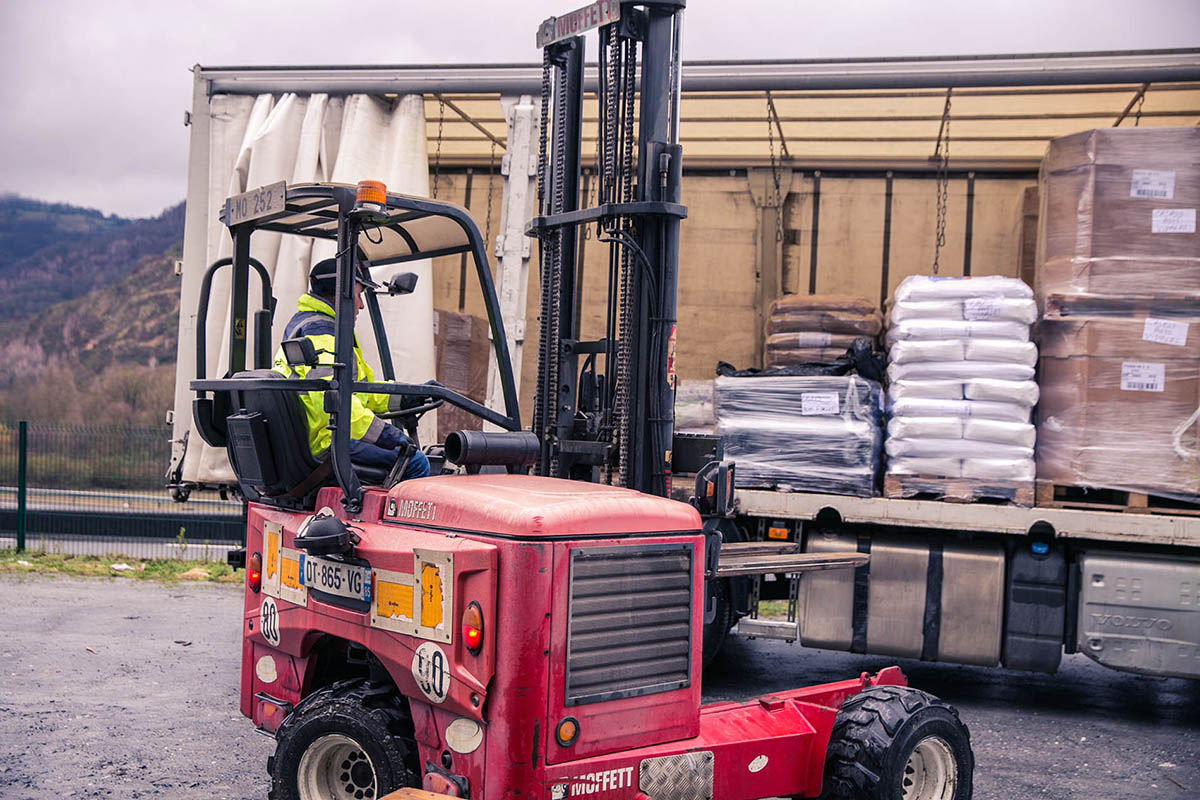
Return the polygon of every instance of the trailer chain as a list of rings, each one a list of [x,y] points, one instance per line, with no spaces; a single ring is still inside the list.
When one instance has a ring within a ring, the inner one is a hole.
[[[936,182],[937,190],[937,213],[935,225],[935,249],[931,274],[937,275],[939,271],[939,262],[940,252],[945,243],[945,233],[948,197],[951,94],[952,88],[947,90],[941,123],[933,159],[938,162]]]
[[[443,140],[443,135],[445,103],[444,99],[439,95],[439,107],[438,126],[434,159],[433,176],[432,199],[437,199],[439,194],[440,172],[440,159]]]
[[[769,89],[766,94],[769,156],[773,182],[773,189],[772,206],[776,211],[775,215],[776,221],[775,239],[778,244],[783,241],[783,209],[779,161],[776,156],[774,142],[775,124],[778,119],[778,115]]]
[[[487,204],[484,231],[484,252],[487,253],[490,245],[490,233],[492,220],[493,206],[493,192],[495,173],[496,142],[492,142],[489,163],[489,167],[487,187]]]

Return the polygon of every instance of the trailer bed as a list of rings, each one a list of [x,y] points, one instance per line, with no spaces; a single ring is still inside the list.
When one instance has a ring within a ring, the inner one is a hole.
[[[1200,547],[1200,517],[1168,514],[1144,514],[1059,508],[1023,507],[1011,505],[965,504],[923,500],[854,497],[838,495],[795,493],[740,488],[736,493],[738,514],[747,516],[813,520],[824,510],[836,511],[844,523],[872,524],[927,529],[982,532],[1024,536],[1038,523],[1049,525],[1057,538],[1172,546]]]

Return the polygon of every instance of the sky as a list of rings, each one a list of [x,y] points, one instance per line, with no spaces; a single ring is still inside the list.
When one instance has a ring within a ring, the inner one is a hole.
[[[0,0],[0,192],[82,205],[125,216],[152,216],[185,196],[188,134],[182,118],[191,105],[192,66],[487,63],[540,63],[533,37],[540,20],[584,5],[584,0],[508,0],[504,2],[378,0],[368,3],[289,0]],[[684,19],[684,59],[827,58],[1100,51],[1200,46],[1200,0],[690,0]]]

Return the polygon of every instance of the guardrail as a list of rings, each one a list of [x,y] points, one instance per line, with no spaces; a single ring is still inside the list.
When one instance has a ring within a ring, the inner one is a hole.
[[[240,545],[244,538],[244,508],[240,501],[195,493],[185,504],[172,501],[166,492],[164,475],[170,456],[169,430],[158,427],[110,426],[74,426],[20,422],[0,424],[0,548],[37,549],[55,552],[151,558],[222,560],[230,547]]]

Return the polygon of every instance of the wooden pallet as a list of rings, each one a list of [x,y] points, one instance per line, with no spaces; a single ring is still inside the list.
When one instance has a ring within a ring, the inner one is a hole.
[[[1035,489],[1033,481],[1010,481],[931,476],[921,476],[890,474],[884,478],[884,496],[893,499],[928,499],[959,503],[992,503],[1011,504],[1027,507],[1034,505]]]
[[[1036,505],[1040,507],[1062,508],[1133,513],[1168,514],[1190,516],[1200,516],[1200,498],[1190,502],[1136,491],[1066,485],[1038,480],[1036,492]]]

